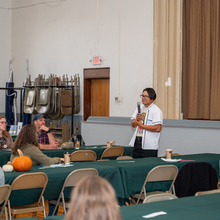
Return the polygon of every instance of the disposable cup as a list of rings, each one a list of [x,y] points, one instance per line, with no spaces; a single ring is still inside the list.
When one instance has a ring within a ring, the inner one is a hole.
[[[170,149],[166,149],[166,157],[167,159],[171,159],[172,157],[172,151],[174,150]]]
[[[65,152],[64,155],[64,160],[65,164],[70,164],[70,156],[71,156],[69,152]]]

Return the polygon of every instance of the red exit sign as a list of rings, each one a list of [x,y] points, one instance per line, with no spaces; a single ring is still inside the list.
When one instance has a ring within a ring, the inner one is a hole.
[[[93,57],[93,64],[100,64],[100,57],[98,55],[97,57]]]

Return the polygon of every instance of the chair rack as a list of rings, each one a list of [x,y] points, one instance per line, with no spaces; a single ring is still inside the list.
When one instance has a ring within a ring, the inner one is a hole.
[[[57,86],[42,85],[40,86],[30,86],[16,87],[18,88],[14,87],[0,87],[0,90],[20,90],[20,121],[22,121],[23,107],[22,105],[23,101],[23,97],[22,93],[25,88],[49,88],[47,87],[55,88],[53,87],[60,88],[71,88],[72,94],[72,98],[71,102],[72,102],[71,114],[72,112],[71,117],[71,137],[73,134],[73,123],[74,125],[73,113],[74,95],[73,93],[74,85]]]

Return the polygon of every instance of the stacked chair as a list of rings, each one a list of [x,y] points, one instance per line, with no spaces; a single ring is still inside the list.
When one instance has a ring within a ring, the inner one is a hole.
[[[73,114],[79,113],[80,109],[80,86],[79,75],[75,75],[74,78],[71,75],[70,81],[67,75],[63,75],[62,79],[54,75],[50,74],[49,78],[46,79],[44,75],[40,75],[32,82],[29,75],[29,77],[26,82],[25,90],[24,107],[24,112],[28,114],[35,114],[40,113],[44,115],[53,120],[58,120],[62,119],[66,115],[71,115],[73,110]],[[73,88],[73,99],[72,96],[72,86]]]

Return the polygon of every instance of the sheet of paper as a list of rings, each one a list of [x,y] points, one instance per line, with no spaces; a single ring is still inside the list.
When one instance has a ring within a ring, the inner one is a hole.
[[[50,167],[60,167],[64,165],[65,164],[52,164],[54,165],[50,165]]]
[[[166,212],[162,211],[153,213],[143,216],[143,218],[150,218],[155,217],[161,215],[163,215],[168,214]]]
[[[45,169],[50,168],[61,167],[65,167],[74,166],[74,164],[55,164],[53,165],[40,167],[39,169]]]

